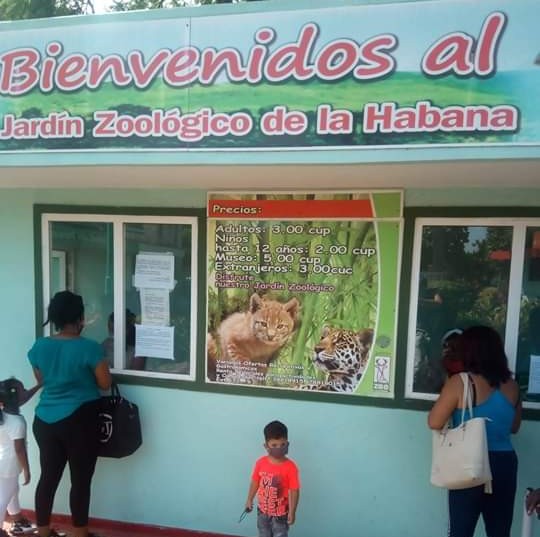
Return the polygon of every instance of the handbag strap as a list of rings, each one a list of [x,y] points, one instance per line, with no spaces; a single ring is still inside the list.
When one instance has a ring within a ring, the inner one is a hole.
[[[111,384],[110,390],[111,392],[111,396],[117,397],[120,398],[121,396],[119,388],[117,383],[113,381]]]
[[[465,420],[465,412],[468,408],[469,412],[469,418],[474,418],[473,413],[472,396],[470,386],[470,381],[469,377],[467,373],[461,372],[460,375],[464,388],[463,389],[463,405],[461,415],[461,424],[463,424]]]
[[[470,374],[468,374],[468,376],[471,388],[472,388],[472,404],[473,408],[476,407],[477,403],[477,398],[476,385],[474,381],[474,380]]]
[[[467,373],[461,372],[460,377],[463,383],[464,388],[463,391],[463,406],[461,414],[461,424],[465,423],[464,422],[465,414],[465,410],[468,409],[470,419],[474,418],[473,411],[473,390],[474,392],[474,403],[476,403],[476,389],[472,380]],[[484,484],[484,493],[488,494],[492,494],[492,481],[490,480]]]

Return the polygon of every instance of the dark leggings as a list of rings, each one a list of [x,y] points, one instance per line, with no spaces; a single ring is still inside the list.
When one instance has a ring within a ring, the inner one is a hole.
[[[483,518],[487,537],[510,537],[516,491],[517,459],[515,452],[511,451],[491,451],[489,455],[493,481],[493,494],[486,494],[483,486],[460,490],[449,491],[449,537],[472,537],[480,514]]]
[[[57,422],[51,423],[45,422],[36,416],[33,423],[33,430],[35,438],[39,447],[41,474],[36,490],[35,497],[36,521],[38,526],[49,526],[55,494],[67,462],[69,466],[71,484],[70,497],[70,507],[73,527],[83,527],[88,525],[91,482],[97,460],[98,438],[98,405],[96,401],[84,404],[69,416]]]

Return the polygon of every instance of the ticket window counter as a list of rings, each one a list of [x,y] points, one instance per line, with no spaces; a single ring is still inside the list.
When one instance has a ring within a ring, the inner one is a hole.
[[[56,291],[68,289],[82,295],[85,305],[85,336],[100,342],[114,372],[138,376],[195,380],[196,316],[196,265],[197,217],[168,217],[62,214],[43,213],[41,217],[42,229],[42,258],[44,319],[47,304]],[[121,334],[118,342],[114,334]]]
[[[415,222],[410,301],[406,395],[413,398],[434,399],[446,377],[441,364],[442,338],[451,328],[463,328],[477,324],[485,324],[493,327],[502,335],[510,365],[520,386],[524,402],[535,408],[540,400],[540,221],[532,219],[475,218],[465,219],[417,218]]]

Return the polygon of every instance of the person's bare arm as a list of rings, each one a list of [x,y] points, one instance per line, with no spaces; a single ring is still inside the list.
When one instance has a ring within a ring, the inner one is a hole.
[[[41,390],[42,385],[43,384],[39,383],[32,387],[33,388],[27,389],[25,391],[25,397],[24,395],[26,401],[30,399],[40,388]]]
[[[36,368],[33,368],[33,372],[38,386],[42,386],[43,384],[43,378],[40,370]]]
[[[251,480],[249,488],[245,506],[246,511],[252,511],[253,507],[253,501],[258,488],[258,482],[254,480]]]
[[[29,389],[25,389],[23,388],[19,394],[19,404],[22,405],[26,403],[39,389],[41,389],[42,385],[39,381],[35,386]]]
[[[512,434],[516,434],[519,430],[521,425],[522,417],[522,403],[520,398],[517,403],[515,409],[515,414],[511,429]]]
[[[293,525],[295,521],[296,515],[296,510],[298,505],[300,492],[299,489],[294,490],[289,490],[289,503],[288,524]]]
[[[530,516],[535,510],[540,516],[540,488],[531,491],[526,498],[526,506],[527,512]]]
[[[145,369],[146,361],[146,357],[140,356],[134,356],[131,361],[130,364],[130,369],[137,370],[143,370]]]
[[[428,416],[428,425],[430,429],[439,430],[443,428],[451,416],[453,411],[457,408],[463,388],[463,384],[459,375],[455,375],[447,380],[437,400],[431,410]]]
[[[22,469],[23,475],[23,485],[27,485],[30,481],[30,471],[28,459],[25,439],[15,439],[14,442],[14,446],[18,461]]]
[[[511,433],[516,434],[519,430],[521,425],[522,415],[522,405],[520,388],[517,382],[513,379],[512,379],[502,385],[501,390],[507,399],[514,405],[515,409],[515,414],[513,422],[511,428]]]
[[[100,389],[105,390],[110,389],[112,382],[112,378],[107,360],[103,360],[99,362],[94,371],[97,384]]]

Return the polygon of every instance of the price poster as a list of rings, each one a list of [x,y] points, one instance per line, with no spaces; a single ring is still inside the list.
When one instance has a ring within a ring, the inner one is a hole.
[[[365,191],[329,193],[325,191],[306,193],[208,193],[208,296],[206,382],[269,388],[380,397],[394,397],[397,307],[402,231],[402,191]]]

